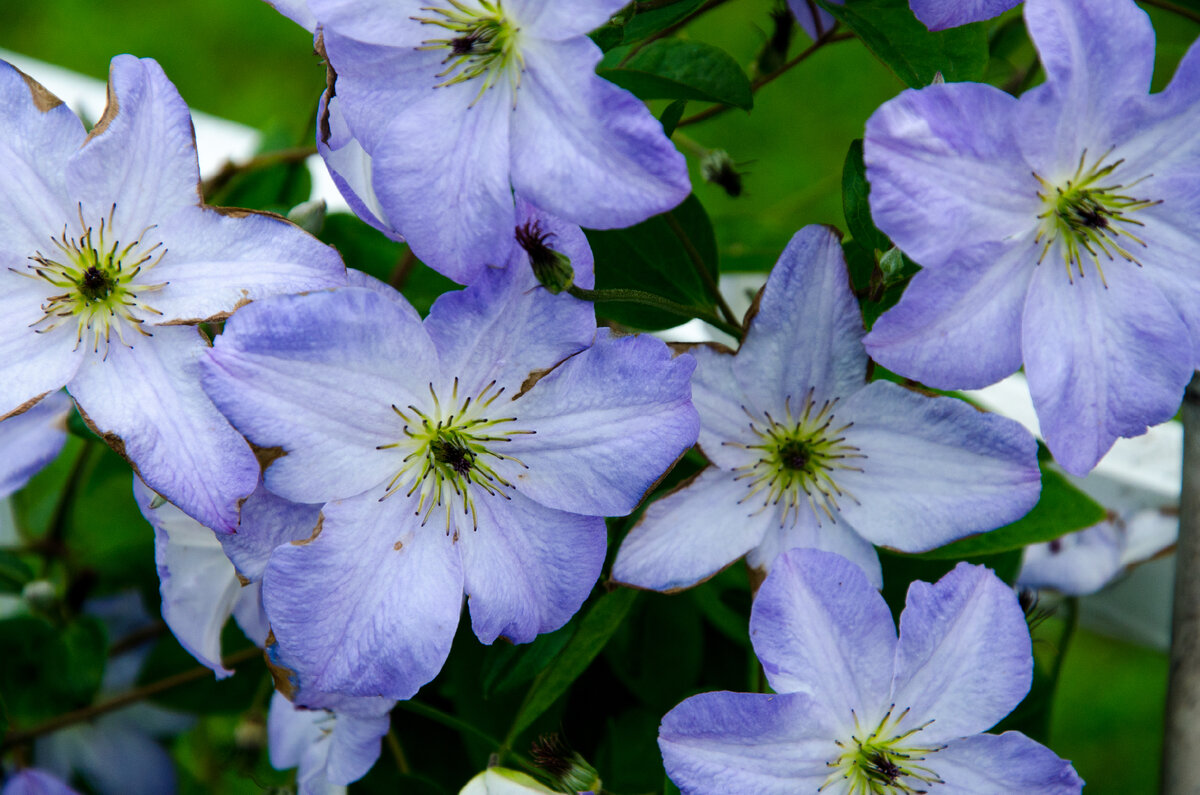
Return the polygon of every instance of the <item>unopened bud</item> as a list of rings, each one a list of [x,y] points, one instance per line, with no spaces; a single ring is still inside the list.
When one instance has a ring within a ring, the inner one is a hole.
[[[905,268],[904,257],[902,253],[898,247],[894,246],[879,258],[879,268],[882,273],[885,285],[890,285],[898,281],[902,276]]]
[[[268,738],[266,726],[261,714],[253,713],[244,716],[234,728],[233,737],[235,748],[239,751],[257,754],[267,747]]]
[[[723,188],[728,195],[735,198],[741,195],[743,191],[742,176],[738,171],[731,157],[724,149],[712,149],[700,160],[700,168],[703,179],[709,183],[718,185]]]
[[[22,590],[22,599],[35,609],[41,611],[47,611],[53,608],[57,601],[57,594],[54,584],[46,580],[34,580],[27,583]]]
[[[577,752],[572,749],[556,734],[542,735],[532,744],[531,755],[534,763],[552,777],[558,790],[569,793],[577,793],[589,791],[601,791],[602,783],[597,771]]]
[[[287,219],[313,235],[317,235],[323,230],[327,209],[326,202],[322,198],[299,203],[287,213]]]
[[[548,247],[547,242],[554,234],[542,231],[539,222],[535,220],[517,227],[515,231],[516,240],[528,254],[535,277],[551,294],[559,294],[573,285],[573,269],[569,256]]]
[[[787,3],[782,0],[777,0],[770,14],[772,29],[757,56],[753,66],[754,76],[766,75],[777,71],[785,64],[795,28],[795,19]]]

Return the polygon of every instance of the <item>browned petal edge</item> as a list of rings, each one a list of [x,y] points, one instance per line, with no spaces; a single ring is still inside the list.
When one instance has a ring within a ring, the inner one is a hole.
[[[324,43],[323,32],[319,27],[314,42],[314,50],[317,55],[326,66],[327,97],[324,111],[318,120],[318,133],[322,142],[328,143],[331,133],[329,118],[328,103],[336,94],[336,73],[329,62]]]
[[[555,368],[551,367],[532,371],[522,383],[518,392],[513,397],[514,400],[520,397],[526,393],[539,381],[546,375],[550,373]]]
[[[756,597],[758,591],[768,574],[765,568],[758,568],[751,566],[748,561],[746,564],[750,582],[750,590],[752,599]]]
[[[24,79],[30,92],[33,103],[40,112],[46,113],[63,104],[63,101],[43,86],[36,80],[14,66],[18,74]]]
[[[271,628],[265,641],[263,657],[267,668],[271,675],[276,689],[290,701],[294,699],[296,691],[293,681],[295,672],[274,662],[268,650],[272,646],[277,645],[277,641]]]
[[[281,446],[263,447],[247,440],[261,467],[264,471],[277,460],[287,455],[287,451]]]
[[[22,414],[31,409],[51,392],[47,391],[25,402],[11,411],[1,416],[0,421],[2,421]]]
[[[298,540],[294,540],[290,542],[292,545],[299,546],[303,546],[311,543],[319,536],[323,529],[324,513],[319,513],[317,522],[310,536],[306,539]]]
[[[136,463],[127,455],[123,441],[120,437],[110,431],[101,431],[79,403],[75,401],[76,408],[80,416],[88,428],[108,445],[130,465],[134,473],[140,478],[142,477]]]

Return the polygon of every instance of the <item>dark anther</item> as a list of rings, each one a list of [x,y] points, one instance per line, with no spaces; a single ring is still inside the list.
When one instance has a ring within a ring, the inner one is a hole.
[[[87,298],[95,300],[106,297],[110,290],[110,282],[106,274],[95,266],[91,266],[82,274],[81,291]]]
[[[460,476],[465,476],[471,471],[476,455],[467,447],[460,442],[453,440],[446,440],[438,439],[431,443],[430,448],[434,457],[439,463],[446,464]]]
[[[779,460],[785,468],[795,471],[803,471],[807,466],[810,460],[810,455],[807,446],[797,441],[788,441],[779,448]]]
[[[884,779],[889,783],[894,783],[902,775],[903,771],[884,753],[875,753],[867,756],[869,761],[875,774]]]
[[[528,254],[533,272],[543,286],[553,294],[557,294],[569,288],[573,282],[573,270],[569,256],[550,248],[546,241],[554,237],[553,233],[543,231],[539,221],[533,220],[515,228],[515,239]]]
[[[476,47],[480,40],[480,35],[476,32],[454,38],[451,42],[451,50],[453,55],[458,56],[464,56],[473,54],[477,52]]]

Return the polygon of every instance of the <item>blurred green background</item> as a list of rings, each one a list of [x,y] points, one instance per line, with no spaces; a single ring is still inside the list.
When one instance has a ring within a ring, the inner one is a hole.
[[[208,0],[192,3],[152,0],[1,0],[0,46],[103,79],[110,57],[123,51],[158,59],[191,107],[263,130],[280,146],[309,143],[313,107],[324,85],[324,70],[312,52],[311,37],[260,0]],[[843,160],[850,142],[860,136],[867,116],[904,86],[855,40],[831,45],[758,93],[752,113],[731,110],[710,121],[683,128],[681,145],[692,163],[695,191],[714,221],[723,269],[767,270],[793,232],[807,223],[830,223],[844,228],[840,189]],[[1094,793],[1138,793],[1155,791],[1167,664],[1165,655],[1079,630],[1067,656],[1052,716],[1050,744],[1058,754],[1072,759]],[[751,63],[767,34],[772,0],[733,0],[705,17],[682,34],[723,47],[745,66]],[[1163,86],[1200,27],[1157,9],[1150,9],[1160,40],[1156,88]],[[120,530],[96,539],[92,553],[118,567],[136,559],[137,579],[154,576],[149,531],[137,525],[137,536],[122,544]],[[723,148],[743,167],[745,192],[736,199],[699,179],[694,149]],[[989,68],[989,78],[1001,86],[1027,66],[1033,51],[1018,32]],[[176,752],[186,765],[195,761],[195,734]],[[798,30],[793,55],[808,43]],[[685,117],[703,107],[688,107]]]

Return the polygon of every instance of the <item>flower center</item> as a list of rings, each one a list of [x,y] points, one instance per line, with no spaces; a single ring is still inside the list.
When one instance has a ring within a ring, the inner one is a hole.
[[[457,512],[471,516],[473,530],[479,525],[474,500],[480,493],[510,499],[504,490],[516,488],[493,469],[494,461],[509,459],[525,467],[518,459],[498,451],[517,434],[532,434],[536,431],[512,429],[516,416],[488,417],[488,410],[505,390],[495,388],[495,380],[485,386],[478,395],[460,398],[459,382],[455,377],[448,406],[443,406],[433,385],[429,384],[430,404],[422,408],[410,404],[403,410],[393,404],[392,409],[404,422],[401,440],[376,448],[382,450],[397,449],[405,453],[400,469],[387,485],[381,501],[402,490],[406,497],[417,496],[416,515],[423,515],[422,526],[426,524],[435,509],[444,509],[447,534],[456,529],[454,517]]]
[[[1043,189],[1038,194],[1046,210],[1037,217],[1042,221],[1034,242],[1044,241],[1039,263],[1045,258],[1051,247],[1057,243],[1065,264],[1069,281],[1073,283],[1075,276],[1084,277],[1084,259],[1090,259],[1106,287],[1101,257],[1113,262],[1118,257],[1141,267],[1141,263],[1129,249],[1131,243],[1144,248],[1146,243],[1131,231],[1132,227],[1145,225],[1129,214],[1161,203],[1161,201],[1135,198],[1124,193],[1147,177],[1142,177],[1126,185],[1107,179],[1125,162],[1122,158],[1105,165],[1108,153],[1096,160],[1091,166],[1087,166],[1087,150],[1083,151],[1074,175],[1059,186],[1055,186],[1034,173]]]
[[[757,461],[734,469],[737,480],[747,480],[749,492],[738,503],[745,503],[762,494],[762,505],[755,514],[780,503],[784,506],[780,524],[784,526],[792,512],[797,517],[802,503],[807,502],[820,525],[822,513],[835,523],[839,498],[846,497],[857,502],[853,494],[836,482],[835,477],[839,471],[863,471],[854,461],[867,458],[857,448],[847,443],[843,433],[854,424],[847,423],[835,428],[833,409],[838,399],[816,405],[810,388],[797,417],[792,414],[789,397],[785,402],[785,417],[779,421],[767,412],[758,417],[742,407],[750,418],[750,427],[757,438],[757,443],[748,444],[729,442],[723,444],[761,451]]]
[[[505,14],[500,0],[476,0],[472,3],[461,0],[444,0],[449,7],[427,6],[420,9],[438,15],[427,17],[412,17],[415,21],[442,28],[448,32],[448,37],[425,40],[419,50],[448,50],[442,64],[445,68],[436,75],[438,82],[435,87],[444,87],[467,81],[477,77],[484,77],[479,92],[472,104],[503,75],[507,74],[515,91],[525,64],[518,47],[519,30]]]
[[[909,740],[933,722],[930,721],[902,732],[898,728],[910,711],[906,709],[893,717],[896,705],[892,705],[876,728],[868,734],[864,733],[854,712],[855,732],[847,742],[835,741],[841,752],[835,760],[825,763],[833,770],[817,792],[820,792],[841,779],[849,782],[848,794],[853,795],[896,795],[926,792],[925,785],[945,783],[931,769],[921,764],[929,754],[942,750],[946,746],[923,746],[915,744]]]
[[[103,341],[106,355],[111,337],[114,332],[121,344],[129,346],[124,337],[125,328],[131,328],[145,336],[153,336],[143,328],[144,314],[161,315],[161,313],[139,299],[139,294],[161,290],[167,284],[136,284],[138,276],[161,262],[167,251],[160,242],[144,248],[142,240],[153,227],[147,227],[130,243],[124,246],[115,234],[113,225],[115,204],[106,217],[101,218],[97,229],[84,222],[81,205],[79,220],[81,234],[71,237],[66,226],[60,235],[51,238],[54,248],[49,254],[36,251],[25,271],[9,268],[15,273],[45,282],[61,291],[46,298],[41,307],[43,316],[31,325],[37,333],[46,333],[73,321],[77,327],[76,350],[86,335],[91,334],[93,351],[98,352]]]

